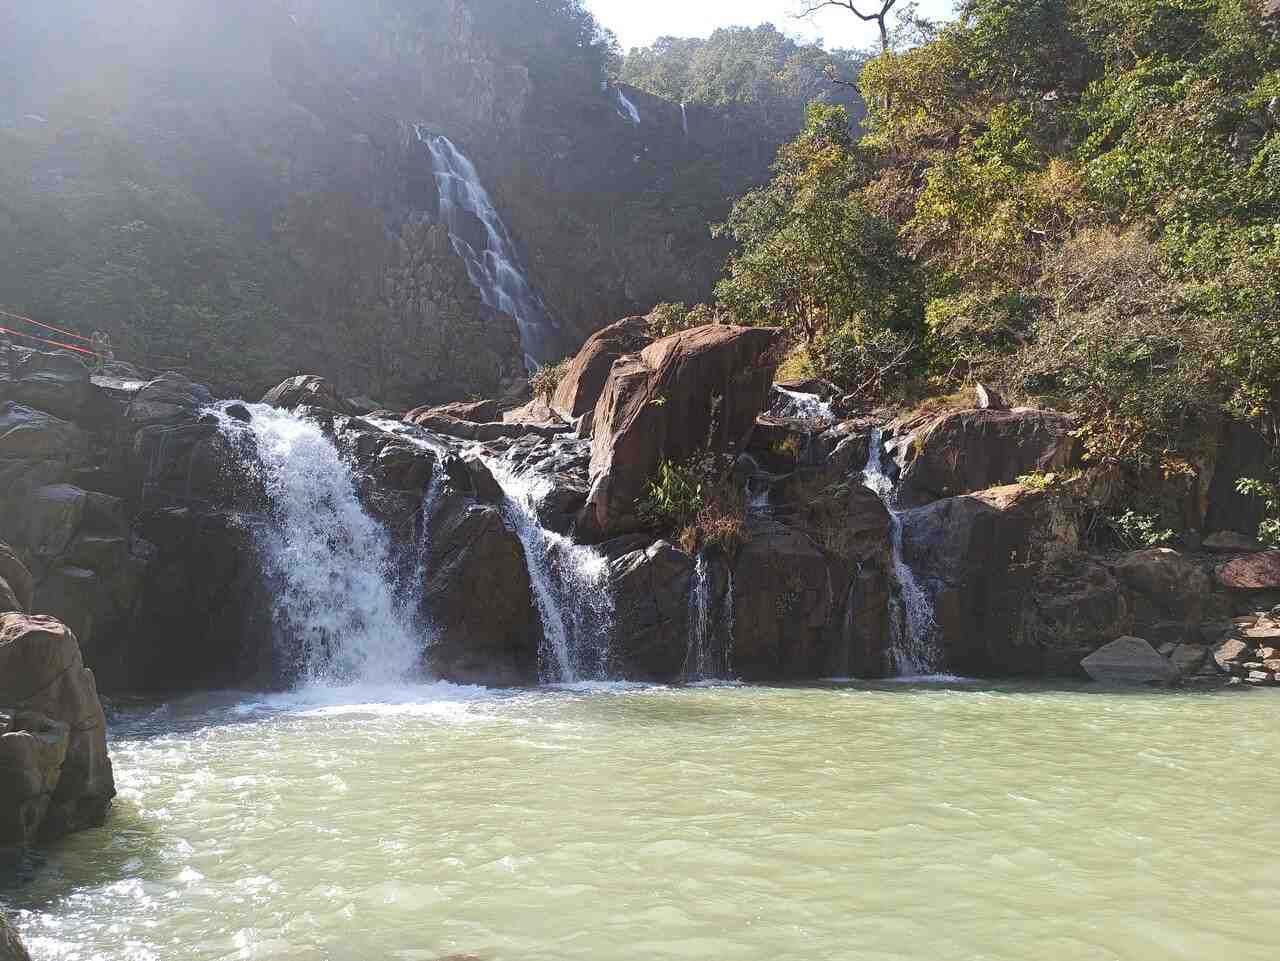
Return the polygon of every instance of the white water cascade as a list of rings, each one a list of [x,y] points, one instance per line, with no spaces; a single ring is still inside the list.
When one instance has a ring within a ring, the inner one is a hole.
[[[689,133],[687,110],[687,105],[683,100],[680,105],[683,134],[687,140]]]
[[[883,470],[883,439],[881,430],[877,429],[872,432],[867,464],[863,473],[864,485],[878,495],[889,511],[893,575],[897,588],[897,597],[890,603],[891,657],[896,674],[904,676],[921,676],[935,673],[943,666],[932,602],[903,557],[903,523],[901,514],[897,509],[897,491],[893,480]]]
[[[538,506],[550,491],[550,482],[529,471],[518,472],[508,463],[487,457],[484,461],[505,493],[508,507],[507,515],[524,547],[533,591],[543,626],[544,646],[540,654],[540,672],[545,682],[570,684],[582,681],[607,680],[614,613],[613,599],[608,584],[608,561],[600,552],[543,527],[537,516]]]
[[[836,419],[831,403],[821,400],[820,395],[789,390],[775,385],[778,396],[770,410],[770,414],[775,417],[815,421],[822,420],[832,422]]]
[[[684,671],[685,679],[691,681],[727,679],[731,672],[731,657],[734,635],[734,596],[732,572],[728,570],[725,595],[715,604],[713,571],[705,549],[696,554],[694,571],[689,600],[689,642]]]
[[[561,352],[555,328],[545,306],[528,281],[513,241],[470,160],[444,135],[431,135],[415,124],[415,134],[430,154],[433,174],[439,194],[441,220],[448,229],[453,249],[465,262],[469,279],[479,292],[485,304],[514,318],[518,327],[527,367],[531,371],[544,364],[559,360]],[[475,218],[484,230],[483,248],[477,249],[467,238],[468,218]]]
[[[640,125],[641,119],[638,109],[629,99],[620,87],[614,87],[617,98],[617,111],[620,116],[636,125]]]
[[[425,642],[413,622],[414,598],[404,597],[396,587],[391,546],[385,530],[359,503],[353,471],[316,423],[266,405],[247,405],[253,417],[247,425],[226,414],[223,405],[213,409],[229,437],[250,433],[256,444],[243,446],[246,470],[259,473],[270,503],[270,524],[258,534],[258,543],[274,595],[273,616],[281,639],[299,650],[301,680],[310,684],[397,683],[410,680],[417,671]]]

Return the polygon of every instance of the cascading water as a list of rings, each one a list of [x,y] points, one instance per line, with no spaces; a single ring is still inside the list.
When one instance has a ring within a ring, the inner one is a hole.
[[[516,320],[527,367],[532,371],[541,365],[559,360],[562,353],[557,332],[545,306],[528,281],[513,241],[470,160],[445,136],[427,134],[421,126],[414,125],[416,137],[428,150],[440,201],[440,217],[449,232],[453,249],[464,260],[470,281],[477,289],[486,305],[509,315]],[[467,238],[468,218],[475,218],[484,230],[483,248],[478,250]]]
[[[815,394],[793,391],[774,385],[778,395],[769,413],[775,417],[817,421],[819,420],[834,421],[835,417],[832,405]]]
[[[896,484],[883,470],[883,439],[881,430],[877,429],[872,432],[867,464],[863,473],[863,484],[879,497],[889,511],[893,575],[897,587],[896,598],[890,603],[891,655],[892,665],[897,674],[910,676],[936,673],[941,666],[942,654],[938,642],[938,633],[931,600],[903,557],[903,523],[901,514],[896,507],[897,497]]]
[[[529,471],[518,472],[509,464],[489,457],[484,460],[506,495],[509,521],[513,524],[525,550],[533,591],[543,626],[544,646],[540,659],[543,681],[562,683],[607,679],[614,612],[613,600],[608,585],[608,560],[594,548],[576,544],[566,537],[542,527],[537,515],[538,504],[550,491],[550,482]]]
[[[683,100],[680,105],[683,133],[686,139],[689,134],[687,107],[686,103]]]
[[[617,109],[620,116],[636,125],[640,125],[641,118],[638,110],[625,94],[620,87],[614,87],[618,102]]]
[[[413,622],[414,603],[397,590],[391,546],[385,529],[364,510],[357,497],[355,476],[333,443],[314,422],[264,405],[250,405],[251,419],[247,425],[225,414],[224,405],[214,408],[224,432],[234,441],[251,433],[254,444],[233,443],[242,452],[245,470],[260,474],[270,505],[270,523],[258,535],[259,548],[274,591],[273,618],[282,641],[298,651],[301,680],[314,684],[397,683],[411,679],[417,671],[425,642]]]
[[[729,678],[731,670],[731,656],[734,634],[734,597],[732,572],[728,571],[725,593],[716,604],[714,572],[706,551],[699,551],[696,558],[689,600],[689,642],[684,671],[686,680],[693,681]]]

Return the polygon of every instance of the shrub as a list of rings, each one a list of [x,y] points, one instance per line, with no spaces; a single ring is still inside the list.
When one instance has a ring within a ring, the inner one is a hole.
[[[530,379],[530,386],[535,398],[541,398],[549,402],[569,368],[572,358],[567,357],[556,363],[543,366],[536,371]]]
[[[694,553],[705,546],[719,548],[731,557],[743,540],[747,497],[734,478],[731,459],[704,450],[684,462],[664,461],[659,467],[657,475],[650,483],[646,494],[637,504],[637,512],[646,525],[676,540],[684,550]]]
[[[1140,549],[1157,547],[1169,542],[1175,537],[1175,531],[1159,528],[1159,518],[1154,515],[1143,515],[1129,510],[1118,516],[1109,516],[1105,518],[1107,525],[1120,543],[1128,549]]]
[[[1254,478],[1240,478],[1237,483],[1237,489],[1241,494],[1256,496],[1262,499],[1268,516],[1261,521],[1257,534],[1258,540],[1269,547],[1280,548],[1280,483],[1271,483]]]
[[[651,334],[656,338],[661,338],[680,331],[719,322],[719,316],[713,308],[706,304],[698,304],[691,308],[682,303],[665,302],[654,307],[647,317]]]
[[[913,339],[889,329],[852,320],[844,324],[820,333],[809,348],[813,370],[818,376],[831,381],[846,391],[865,396],[880,396],[890,392],[905,381],[916,356],[917,345]]]

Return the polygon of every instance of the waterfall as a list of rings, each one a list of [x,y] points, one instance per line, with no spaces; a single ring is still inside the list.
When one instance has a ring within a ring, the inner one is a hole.
[[[473,164],[446,136],[427,134],[421,126],[414,125],[416,136],[429,152],[440,201],[440,217],[449,232],[453,248],[465,263],[469,279],[479,292],[485,304],[514,318],[518,327],[527,368],[531,371],[542,365],[560,360],[557,332],[546,308],[529,283],[512,239],[483,185]],[[484,230],[483,245],[480,250],[467,239],[470,218],[474,218]]]
[[[772,416],[793,419],[835,421],[835,415],[830,403],[824,401],[816,394],[793,391],[774,385],[778,395],[769,412]]]
[[[507,515],[524,547],[535,599],[543,626],[543,650],[539,653],[543,681],[564,683],[607,679],[614,612],[613,600],[608,587],[608,560],[592,547],[576,544],[567,537],[544,528],[537,517],[537,507],[550,491],[550,482],[529,471],[517,472],[509,463],[486,457],[484,461],[506,494]]]
[[[683,100],[680,105],[683,133],[686,139],[688,138],[689,132],[687,112],[687,105]]]
[[[922,675],[934,673],[940,670],[942,658],[932,603],[926,592],[903,557],[903,522],[901,513],[896,509],[897,494],[895,482],[884,472],[882,431],[877,429],[872,432],[867,464],[863,474],[864,485],[878,495],[889,511],[893,575],[897,588],[897,597],[890,603],[891,657],[894,669],[900,675]]]
[[[734,596],[732,570],[727,572],[726,591],[719,604],[715,603],[715,582],[712,566],[705,550],[700,550],[696,556],[689,601],[689,640],[684,672],[686,679],[691,681],[729,678],[731,670],[731,656],[734,634]]]
[[[302,680],[320,684],[363,682],[395,683],[410,679],[418,669],[425,642],[414,627],[412,613],[415,605],[396,589],[391,544],[385,529],[364,510],[357,497],[354,472],[318,425],[293,414],[263,405],[249,405],[253,417],[247,425],[225,414],[221,406],[213,409],[235,449],[241,451],[245,469],[260,474],[270,503],[270,522],[258,535],[258,545],[274,590],[273,613],[279,637],[299,650]],[[237,443],[248,432],[256,444]]]
[[[620,87],[614,87],[618,102],[617,111],[620,116],[636,125],[641,124],[641,118],[638,110],[625,94]]]

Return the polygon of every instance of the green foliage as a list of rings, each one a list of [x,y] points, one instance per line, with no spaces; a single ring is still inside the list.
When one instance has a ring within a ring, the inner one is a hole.
[[[647,317],[649,328],[653,337],[661,338],[680,331],[719,322],[719,316],[711,305],[699,304],[691,308],[682,303],[667,302],[659,304],[653,308]]]
[[[659,468],[657,477],[651,480],[645,497],[637,503],[639,517],[650,527],[661,530],[680,531],[693,525],[706,504],[703,495],[703,478],[695,463],[679,464],[664,460]]]
[[[1237,481],[1238,493],[1261,498],[1268,516],[1261,521],[1257,534],[1259,541],[1272,548],[1280,548],[1280,482],[1269,482],[1254,478],[1242,478]]]
[[[1158,516],[1153,515],[1143,515],[1129,510],[1117,516],[1109,516],[1104,518],[1112,532],[1122,545],[1128,549],[1140,549],[1158,547],[1174,539],[1176,533],[1172,530],[1160,528]]]
[[[569,356],[554,364],[547,364],[538,369],[530,378],[530,387],[534,397],[542,399],[549,402],[566,374],[572,361]]]
[[[746,504],[745,493],[734,477],[732,460],[718,456],[706,447],[683,463],[664,461],[649,485],[646,495],[636,502],[638,516],[650,529],[673,538],[691,554],[705,546],[715,547],[732,556],[744,538]]]

